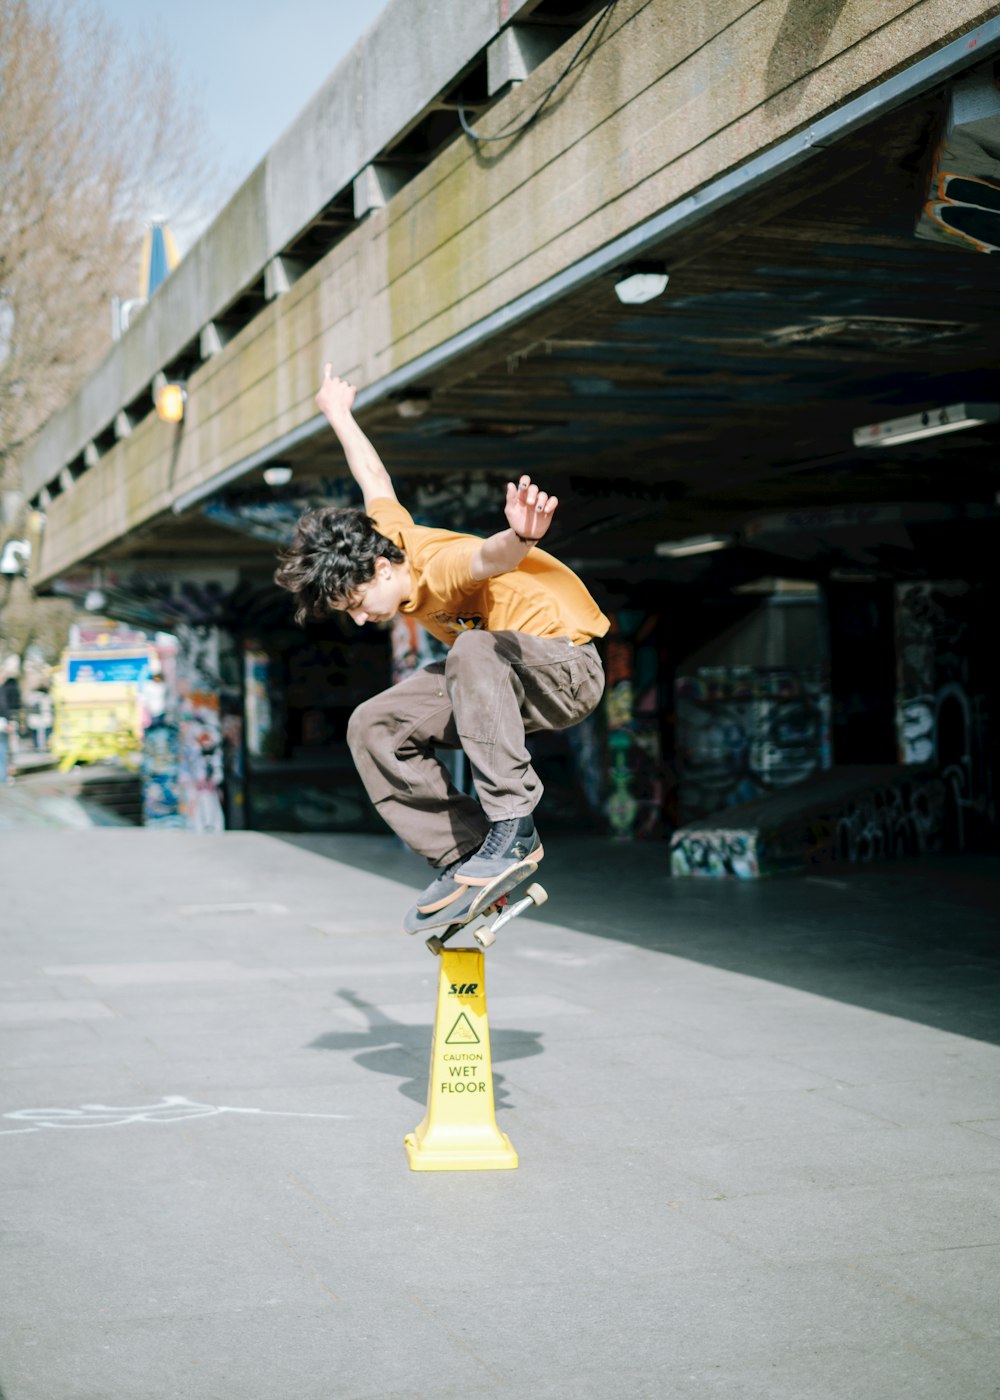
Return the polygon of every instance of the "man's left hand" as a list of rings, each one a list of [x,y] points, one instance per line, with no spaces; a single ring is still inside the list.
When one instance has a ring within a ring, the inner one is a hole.
[[[516,534],[527,540],[539,540],[547,533],[558,502],[557,497],[548,495],[537,487],[528,476],[523,475],[516,486],[512,481],[507,484],[505,514],[509,525]]]

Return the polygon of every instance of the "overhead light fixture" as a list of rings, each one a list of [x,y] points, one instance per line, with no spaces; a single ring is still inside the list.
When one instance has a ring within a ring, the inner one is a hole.
[[[1000,404],[957,404],[853,429],[854,446],[865,448],[888,446],[940,435],[1000,420]]]
[[[830,582],[839,583],[877,583],[884,577],[874,572],[845,567],[835,567],[830,569],[828,577]]]
[[[416,419],[425,415],[430,404],[431,394],[430,390],[412,389],[400,395],[395,400],[395,405],[398,416],[404,419]]]
[[[154,399],[157,416],[164,422],[176,424],[181,423],[184,417],[187,395],[186,386],[178,381],[162,383],[155,391]]]
[[[664,292],[669,280],[669,276],[663,263],[639,263],[622,270],[622,274],[615,284],[615,292],[620,302],[627,305],[642,304],[656,298]]]
[[[289,465],[276,463],[264,469],[263,478],[266,484],[273,487],[286,485],[293,477],[293,469]]]
[[[105,579],[103,566],[97,566],[93,569],[90,587],[83,600],[84,609],[90,612],[101,613],[107,605],[107,597],[104,590]]]
[[[793,598],[815,598],[819,591],[817,582],[803,579],[771,576],[754,579],[734,587],[730,591],[735,595],[748,595],[775,596]]]
[[[22,575],[26,573],[31,554],[31,545],[28,540],[18,539],[11,539],[6,542],[0,555],[0,574],[7,575]]]
[[[735,542],[733,536],[720,536],[704,534],[675,541],[661,542],[655,545],[654,552],[657,556],[669,558],[679,558],[719,551],[729,547]]]

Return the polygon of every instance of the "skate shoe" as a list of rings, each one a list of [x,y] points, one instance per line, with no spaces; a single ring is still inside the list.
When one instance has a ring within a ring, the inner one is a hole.
[[[431,901],[436,907],[426,909],[422,907],[423,895],[410,909],[404,917],[403,926],[405,932],[412,935],[462,923],[467,919],[481,891],[477,888],[458,884],[451,876],[443,876],[424,892],[429,895],[438,884],[444,889],[446,881],[452,888],[450,894]]]
[[[455,873],[469,856],[462,856],[438,870],[436,877],[417,899],[415,907],[421,914],[435,913],[449,904],[462,892],[462,888],[454,878]]]
[[[468,887],[458,884],[454,877],[456,871],[468,857],[468,853],[437,869],[436,877],[421,894],[404,918],[404,930],[410,933],[416,933],[426,925],[437,925],[443,920],[451,920],[453,905],[455,910],[455,917],[460,920],[471,901],[467,898]]]
[[[457,883],[478,888],[492,887],[505,876],[515,874],[519,867],[535,866],[542,859],[544,852],[531,815],[494,821],[481,847],[458,867],[454,876]]]

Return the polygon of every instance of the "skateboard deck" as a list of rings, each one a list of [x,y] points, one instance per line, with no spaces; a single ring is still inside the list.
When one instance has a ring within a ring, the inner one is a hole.
[[[544,888],[538,883],[529,885],[520,899],[510,904],[509,895],[537,872],[537,863],[525,862],[522,866],[483,889],[481,896],[461,920],[437,924],[425,942],[431,952],[439,955],[447,941],[463,930],[468,930],[481,948],[492,946],[499,928],[531,907],[538,907],[546,901],[548,896]]]

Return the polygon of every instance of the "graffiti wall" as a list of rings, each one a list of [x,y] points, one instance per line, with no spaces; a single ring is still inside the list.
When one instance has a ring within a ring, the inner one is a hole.
[[[239,659],[234,640],[219,627],[181,625],[177,630],[177,805],[186,829],[203,832],[222,831],[226,826],[243,826],[242,739],[242,712]]]
[[[680,831],[672,838],[671,859],[671,874],[678,877],[687,876],[714,878],[729,876],[745,879],[756,878],[760,873],[758,854],[758,838],[756,832],[731,829],[706,829],[693,832]]]
[[[862,767],[845,771],[854,775],[838,784],[835,780],[810,798],[805,792],[800,803],[788,802],[781,812],[771,803],[744,810],[731,828],[699,821],[673,835],[671,854],[671,875],[710,878],[734,877],[748,879],[831,866],[849,866],[940,851],[946,846],[948,823],[948,794],[944,781],[935,773],[912,775],[903,770],[876,770],[885,776],[865,787]]]
[[[987,649],[979,644],[992,628],[982,589],[963,580],[898,584],[896,592],[897,707],[896,718],[899,760],[906,765],[936,765],[946,786],[950,809],[948,846],[962,848],[976,829],[995,820],[988,729]]]
[[[658,680],[658,654],[654,639],[658,618],[635,610],[623,610],[612,615],[612,626],[606,644],[606,689],[604,703],[607,739],[607,792],[605,808],[610,834],[619,839],[647,839],[662,834],[664,791]],[[584,789],[594,786],[593,775],[581,774]]]
[[[180,774],[179,729],[177,724],[164,715],[152,721],[145,731],[141,764],[143,817],[143,825],[170,828],[183,828],[186,824],[181,807],[179,782]]]
[[[945,127],[931,156],[928,186],[915,229],[916,237],[973,253],[990,254],[1000,250],[1000,160],[996,157],[1000,143],[1000,100],[992,65],[985,65],[960,78],[950,89]]]
[[[801,669],[748,667],[701,667],[695,675],[678,677],[675,687],[680,821],[687,822],[798,784],[831,765],[830,719],[831,703],[827,679],[820,668]]]
[[[271,694],[273,686],[273,663],[268,653],[253,641],[246,641],[243,650],[244,684],[244,705],[246,748],[248,756],[255,758],[264,756],[272,739],[275,723]]]
[[[346,472],[342,476],[326,477],[304,489],[295,483],[283,488],[259,487],[238,487],[204,504],[202,513],[213,522],[256,539],[280,545],[290,542],[297,520],[304,511],[323,505],[345,508],[362,508],[361,493]],[[492,533],[502,525],[505,489],[503,474],[478,471],[448,472],[406,482],[402,501],[417,523],[470,533]]]
[[[945,830],[945,787],[940,781],[900,778],[847,801],[825,828],[821,826],[810,855],[811,863],[842,861],[855,864],[928,853],[942,849]]]
[[[445,659],[448,649],[422,628],[413,617],[398,612],[392,622],[390,630],[392,683],[396,684],[417,670],[434,661]]]

